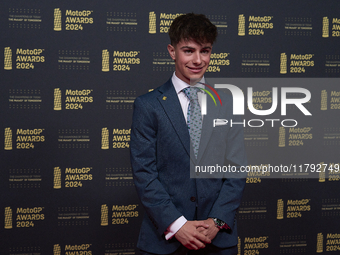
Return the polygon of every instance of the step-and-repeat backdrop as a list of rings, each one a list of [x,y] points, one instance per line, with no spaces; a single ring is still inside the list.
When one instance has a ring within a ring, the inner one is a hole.
[[[282,1],[134,1],[130,0],[72,1],[44,1],[2,0],[0,11],[1,82],[0,86],[1,134],[0,211],[1,254],[138,254],[136,247],[139,228],[144,211],[135,191],[129,159],[130,129],[134,99],[164,83],[172,74],[175,66],[166,49],[169,40],[167,33],[172,20],[179,15],[189,12],[204,13],[218,27],[219,35],[212,54],[206,78],[228,78],[228,84],[233,84],[244,92],[243,124],[245,131],[245,142],[250,166],[289,171],[279,178],[269,173],[249,174],[243,200],[238,214],[239,224],[239,255],[282,254],[338,254],[340,249],[339,151],[340,147],[340,88],[339,84],[340,66],[340,6],[338,1]]]

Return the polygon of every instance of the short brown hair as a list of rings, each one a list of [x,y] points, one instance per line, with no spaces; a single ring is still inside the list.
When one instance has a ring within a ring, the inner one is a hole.
[[[215,25],[211,23],[209,19],[205,15],[201,14],[188,13],[188,14],[178,16],[172,23],[169,30],[169,36],[171,41],[171,45],[176,46],[182,39],[187,40],[191,39],[199,43],[209,43],[213,44],[215,42],[217,35],[217,29]]]

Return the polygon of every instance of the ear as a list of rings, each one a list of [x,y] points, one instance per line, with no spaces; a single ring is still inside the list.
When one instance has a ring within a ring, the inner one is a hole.
[[[176,58],[175,54],[175,50],[174,46],[173,46],[170,44],[168,44],[167,48],[170,56],[174,61]]]

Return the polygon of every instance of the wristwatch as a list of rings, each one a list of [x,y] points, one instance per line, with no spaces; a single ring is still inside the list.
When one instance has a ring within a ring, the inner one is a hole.
[[[223,221],[216,218],[212,218],[215,224],[215,226],[221,230],[222,229],[229,229],[230,227],[224,222]]]

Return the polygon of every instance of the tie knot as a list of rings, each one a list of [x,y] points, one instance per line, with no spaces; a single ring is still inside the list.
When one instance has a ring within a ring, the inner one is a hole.
[[[190,100],[198,100],[198,96],[197,92],[201,90],[199,88],[190,86],[191,87],[187,87],[183,89],[183,91],[185,94],[189,99]]]

